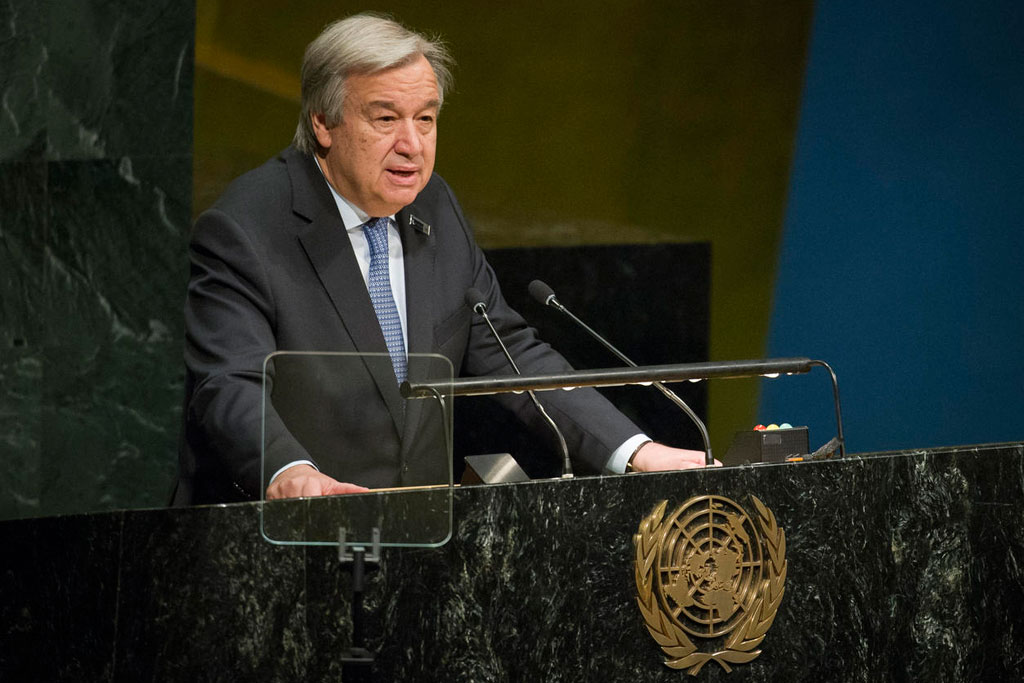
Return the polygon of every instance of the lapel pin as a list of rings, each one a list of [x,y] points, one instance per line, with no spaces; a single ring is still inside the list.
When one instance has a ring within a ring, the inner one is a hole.
[[[424,234],[429,236],[431,232],[431,226],[416,216],[411,214],[409,217],[409,223],[411,227]]]

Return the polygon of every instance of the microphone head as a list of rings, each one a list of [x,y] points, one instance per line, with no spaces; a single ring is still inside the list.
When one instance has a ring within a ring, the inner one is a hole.
[[[467,306],[476,311],[478,306],[483,308],[486,312],[486,300],[483,294],[476,287],[471,287],[466,290],[465,297],[465,302]]]
[[[555,299],[555,295],[553,289],[545,283],[539,280],[534,280],[528,285],[528,290],[531,296],[538,302],[543,305],[549,305]]]

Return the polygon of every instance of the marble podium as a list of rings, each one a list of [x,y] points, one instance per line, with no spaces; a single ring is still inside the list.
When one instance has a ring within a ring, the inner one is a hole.
[[[696,676],[704,680],[867,681],[891,680],[982,681],[1018,679],[1024,628],[1024,498],[1024,443],[860,455],[838,460],[675,473],[585,478],[457,489],[452,541],[436,549],[387,549],[367,593],[369,647],[376,653],[375,681],[691,681],[685,671],[668,669],[660,649],[647,632],[635,598],[632,536],[658,500],[673,506],[708,492],[738,501],[757,495],[785,529],[788,567],[785,595],[758,659],[727,672],[711,663]],[[259,537],[257,503],[184,509],[119,512],[0,522],[0,679],[62,681],[340,681],[339,654],[350,641],[348,578],[332,548],[271,546]]]

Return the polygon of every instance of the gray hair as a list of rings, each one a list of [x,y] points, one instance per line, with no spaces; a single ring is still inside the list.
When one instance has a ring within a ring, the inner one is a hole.
[[[431,39],[411,31],[392,19],[371,13],[362,13],[330,23],[306,49],[301,70],[301,114],[293,142],[298,149],[307,153],[315,153],[319,147],[311,121],[312,114],[324,114],[328,127],[341,122],[345,95],[345,81],[352,73],[372,73],[407,64],[420,55],[426,58],[435,73],[441,103],[452,82],[450,67],[453,61],[444,44],[437,38]]]

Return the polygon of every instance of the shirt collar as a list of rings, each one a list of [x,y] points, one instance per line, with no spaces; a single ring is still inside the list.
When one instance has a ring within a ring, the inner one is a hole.
[[[324,180],[331,192],[337,206],[346,231],[351,232],[357,230],[361,230],[362,226],[370,220],[371,216],[341,195],[336,190],[326,177],[317,159],[314,157],[314,162]],[[394,213],[389,218],[394,222]]]

